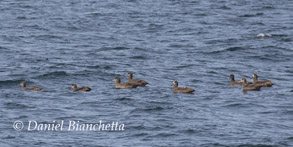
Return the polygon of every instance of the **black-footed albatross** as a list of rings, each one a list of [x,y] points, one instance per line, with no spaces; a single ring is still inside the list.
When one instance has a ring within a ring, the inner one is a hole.
[[[120,79],[121,78],[117,77],[113,80],[115,83],[115,88],[120,89],[131,88],[135,88],[139,85],[131,83],[127,82],[123,83],[120,83]]]
[[[230,85],[233,86],[237,86],[242,85],[242,82],[238,81],[235,81],[234,76],[234,74],[230,74]]]
[[[241,83],[242,81],[242,91],[245,91],[258,90],[256,91],[260,90],[260,89],[262,86],[255,84],[249,84],[245,78],[242,78]]]
[[[272,87],[273,84],[274,86],[273,82],[269,81],[258,81],[258,75],[257,74],[253,74],[252,78],[253,76],[253,83],[259,85],[261,85],[263,87]]]
[[[127,75],[128,79],[128,82],[131,83],[137,84],[139,86],[144,86],[148,84],[149,83],[143,80],[137,79],[133,79],[133,73],[131,72],[130,71]]]
[[[173,92],[176,93],[193,93],[195,90],[191,88],[183,87],[178,87],[178,83],[179,82],[175,81],[173,83]]]
[[[20,83],[19,86],[22,86],[20,87],[24,90],[26,90],[39,91],[43,89],[39,87],[32,87],[28,88],[26,87],[26,83],[24,81]]]
[[[77,85],[76,84],[72,84],[71,89],[72,87],[73,91],[91,91],[91,88],[87,87],[83,87],[77,88]]]

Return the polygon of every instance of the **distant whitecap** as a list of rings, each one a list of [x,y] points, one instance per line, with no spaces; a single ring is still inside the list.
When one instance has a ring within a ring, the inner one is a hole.
[[[273,35],[269,34],[265,34],[261,33],[256,36],[257,37],[271,37]]]

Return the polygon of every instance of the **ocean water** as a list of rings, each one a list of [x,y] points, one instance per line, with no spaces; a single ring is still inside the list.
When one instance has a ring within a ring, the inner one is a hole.
[[[148,0],[87,0],[52,0],[48,1],[28,0],[24,1],[10,0],[0,0],[0,143],[0,147],[19,146],[157,146],[247,147],[272,147],[293,146],[293,10],[293,0],[272,1],[268,0],[236,0],[232,1],[224,0],[184,0],[164,0],[160,1]],[[39,124],[46,123],[58,124],[64,121],[66,127],[71,120],[77,123],[97,123],[101,121],[106,124],[116,122],[125,126],[123,130],[100,131],[36,130],[28,130],[29,121],[35,121]],[[260,80],[272,80],[275,85],[269,88],[263,88],[259,91],[242,92],[241,87],[229,87],[229,76],[232,72],[237,81],[244,77],[251,82],[253,73],[257,73]],[[115,89],[113,79],[119,76],[123,82],[127,80],[125,74],[132,71],[135,78],[143,79],[149,82],[148,86],[134,89]],[[187,86],[197,90],[192,94],[173,94],[171,85],[174,80],[178,81],[180,86]],[[28,87],[37,86],[42,87],[43,91],[23,91],[17,84],[26,80]],[[89,92],[74,92],[69,88],[74,82],[78,86],[87,86],[93,89]],[[24,125],[23,130],[14,130],[14,121],[21,121]]]

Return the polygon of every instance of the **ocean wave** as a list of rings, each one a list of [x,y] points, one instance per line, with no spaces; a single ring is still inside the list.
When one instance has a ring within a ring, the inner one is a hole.
[[[137,133],[130,136],[134,137],[138,137],[147,136],[150,134],[146,133]]]
[[[224,50],[230,51],[234,51],[245,50],[245,48],[243,47],[230,47]]]
[[[23,81],[24,80],[7,80],[5,81],[0,81],[0,86],[6,86],[4,87],[11,86],[14,85],[12,86],[17,86],[19,83]]]
[[[219,7],[219,9],[226,10],[231,10],[231,7],[225,6],[226,5]]]
[[[234,103],[232,104],[224,105],[224,107],[241,108],[256,107],[261,108],[265,108],[265,106],[257,104],[247,103]]]
[[[237,147],[280,147],[278,145],[274,145],[264,144],[239,144],[241,145],[237,145]]]
[[[114,100],[121,101],[133,101],[133,99],[125,97],[121,97],[123,98],[117,98]]]
[[[99,51],[108,51],[112,50],[117,51],[125,50],[129,50],[130,48],[122,46],[117,46],[119,47],[104,47],[99,49]]]
[[[61,36],[54,35],[44,34],[46,35],[42,35],[34,36],[37,38],[41,40],[54,39],[62,39],[65,37]]]
[[[9,135],[2,138],[3,139],[15,139],[16,137],[17,136],[13,136]]]
[[[90,66],[86,66],[87,68],[94,69],[103,69],[108,70],[112,69],[112,66],[104,65],[92,65]]]
[[[158,106],[154,107],[148,108],[136,108],[129,113],[140,113],[153,112],[165,110],[163,109],[165,108]]]
[[[42,75],[37,76],[36,78],[43,79],[52,78],[61,77],[65,77],[70,75],[66,72],[64,71],[54,71],[56,72],[52,72],[46,73]]]
[[[21,109],[30,108],[34,108],[36,107],[29,106],[25,104],[16,103],[12,102],[6,102],[8,103],[4,103],[4,107],[5,106],[9,109]]]
[[[158,133],[154,135],[148,137],[152,137],[150,138],[155,137],[153,138],[165,137],[178,136],[180,136],[178,134],[165,132],[160,132],[162,133]]]
[[[293,115],[293,110],[289,111],[291,110],[286,111],[282,112],[283,114],[290,115],[290,116]]]
[[[179,133],[188,134],[195,134],[199,132],[199,131],[189,128],[190,129],[186,129],[184,130],[178,131]]]
[[[236,145],[234,144],[230,144],[214,143],[209,143],[205,144],[198,145],[201,147],[279,147],[276,145],[260,144],[240,144]]]
[[[254,14],[247,14],[241,15],[238,17],[252,17],[261,16],[265,14],[263,13],[258,13]]]
[[[8,48],[1,46],[0,45],[0,50],[10,50]]]
[[[268,37],[272,37],[272,35],[271,34],[267,34],[261,33],[255,36],[261,38]]]
[[[148,58],[145,56],[132,56],[128,58],[133,59],[135,59],[144,60]]]
[[[211,51],[207,52],[204,53],[211,54],[216,54],[226,52],[232,52],[239,51],[247,49],[243,47],[234,46],[236,47],[229,47],[224,49]]]

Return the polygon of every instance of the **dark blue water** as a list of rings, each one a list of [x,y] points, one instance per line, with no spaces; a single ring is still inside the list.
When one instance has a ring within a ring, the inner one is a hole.
[[[201,1],[187,0],[183,1],[171,0],[158,1],[150,0],[130,0],[126,1],[110,0],[91,1],[73,0],[55,0],[47,1],[29,0],[25,1],[9,0],[1,0],[0,6],[0,146],[168,146],[213,146],[266,147],[293,146],[293,39],[293,0],[270,1],[266,0],[255,1],[251,0],[218,1],[214,0]],[[87,123],[97,123],[101,120],[106,123],[117,122],[125,125],[124,131],[28,131],[26,128],[30,120],[46,123],[72,120]],[[258,73],[260,80],[272,80],[275,85],[270,88],[263,88],[259,91],[243,93],[240,87],[229,87],[229,76],[232,72],[238,81],[244,77],[251,81],[252,73]],[[145,87],[121,90],[115,89],[112,80],[116,77],[121,77],[122,81],[126,81],[125,74],[130,71],[134,73],[134,77],[143,79],[151,83]],[[173,94],[171,85],[174,80],[178,81],[180,86],[192,87],[197,91],[193,94]],[[17,85],[22,81],[27,81],[28,87],[37,86],[44,88],[41,92],[24,91]],[[91,93],[73,92],[69,87],[74,83],[80,86],[88,86],[92,88]],[[19,119],[25,126],[23,131],[15,131],[12,124]],[[263,37],[257,36],[264,33]]]

